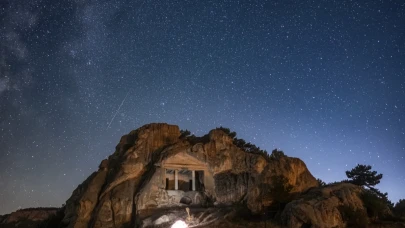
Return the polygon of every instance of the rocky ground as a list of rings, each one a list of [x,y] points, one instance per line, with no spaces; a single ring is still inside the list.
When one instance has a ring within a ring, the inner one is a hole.
[[[249,217],[240,215],[237,211],[238,209],[234,207],[227,207],[217,208],[213,208],[190,208],[190,219],[188,219],[188,214],[185,208],[175,209],[163,211],[160,213],[145,219],[143,224],[139,227],[146,228],[171,228],[172,224],[179,220],[187,222],[189,228],[265,228],[285,228],[290,226],[282,225],[280,219],[271,219],[265,216],[253,216]],[[366,228],[405,228],[405,222],[382,221],[378,221],[369,224]],[[319,228],[323,227],[332,227],[336,228],[351,227],[345,225],[331,226],[327,224],[323,225],[299,226],[303,227]],[[360,228],[355,226],[350,226],[353,228]]]
[[[223,228],[232,227],[250,227],[254,228],[261,227],[273,227],[275,228],[280,227],[273,221],[269,219],[265,219],[263,216],[245,217],[242,218],[238,213],[238,208],[234,207],[222,207],[202,208],[196,207],[198,208],[189,208],[189,215],[185,208],[167,210],[149,217],[143,220],[142,228],[150,228],[154,227],[163,228],[170,228],[177,220],[185,221],[188,225],[189,228],[197,227],[202,228],[219,227]]]

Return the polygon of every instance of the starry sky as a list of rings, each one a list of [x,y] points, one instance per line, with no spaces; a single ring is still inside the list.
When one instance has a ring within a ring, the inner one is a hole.
[[[296,0],[253,1],[247,0],[176,0],[170,1],[154,0],[95,0],[2,0],[0,7],[0,215],[20,208],[45,206],[61,206],[80,182],[97,169],[100,161],[112,153],[121,136],[147,123],[164,122],[175,124],[200,136],[219,126],[229,127],[241,137],[268,151],[278,147],[288,155],[301,158],[314,176],[328,182],[346,179],[345,172],[358,164],[368,164],[385,176],[377,187],[395,202],[405,197],[405,6],[404,1]]]

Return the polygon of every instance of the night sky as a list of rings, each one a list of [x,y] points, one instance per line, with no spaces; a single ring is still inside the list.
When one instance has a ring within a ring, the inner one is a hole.
[[[33,207],[61,206],[81,182],[97,169],[101,160],[112,154],[121,136],[147,123],[164,122],[175,124],[200,136],[216,127],[223,126],[237,132],[239,137],[269,151],[275,148],[283,150],[287,155],[301,158],[314,176],[328,182],[346,179],[345,171],[354,167],[357,163],[370,165],[385,176],[377,187],[395,202],[405,197],[405,4],[401,1],[348,1],[344,0],[330,1],[282,0],[272,1],[216,0],[162,1],[142,0],[138,1],[32,0],[1,0],[0,8],[0,215],[20,208]]]

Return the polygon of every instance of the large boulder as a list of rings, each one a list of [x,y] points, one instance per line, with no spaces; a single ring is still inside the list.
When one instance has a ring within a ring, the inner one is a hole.
[[[348,183],[341,183],[320,188],[316,188],[309,191],[300,198],[287,204],[282,214],[282,220],[286,227],[291,228],[311,227],[318,228],[346,227],[346,224],[342,215],[342,208],[349,208],[354,211],[358,210],[360,214],[367,215],[360,196],[363,190],[361,187]]]

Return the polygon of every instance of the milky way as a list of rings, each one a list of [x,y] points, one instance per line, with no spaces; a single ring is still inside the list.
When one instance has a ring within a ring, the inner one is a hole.
[[[283,150],[287,155],[302,158],[314,176],[328,182],[345,179],[345,171],[359,163],[372,165],[375,170],[384,174],[381,184],[376,187],[387,193],[393,202],[405,197],[405,48],[405,5],[400,1],[309,1],[303,0],[257,1],[101,1],[7,0],[0,3],[0,215],[20,208],[62,205],[76,187],[97,168],[100,161],[112,153],[121,136],[145,124],[152,122],[168,122],[201,136],[217,126],[228,127],[237,132],[239,137],[269,151],[275,148]]]

